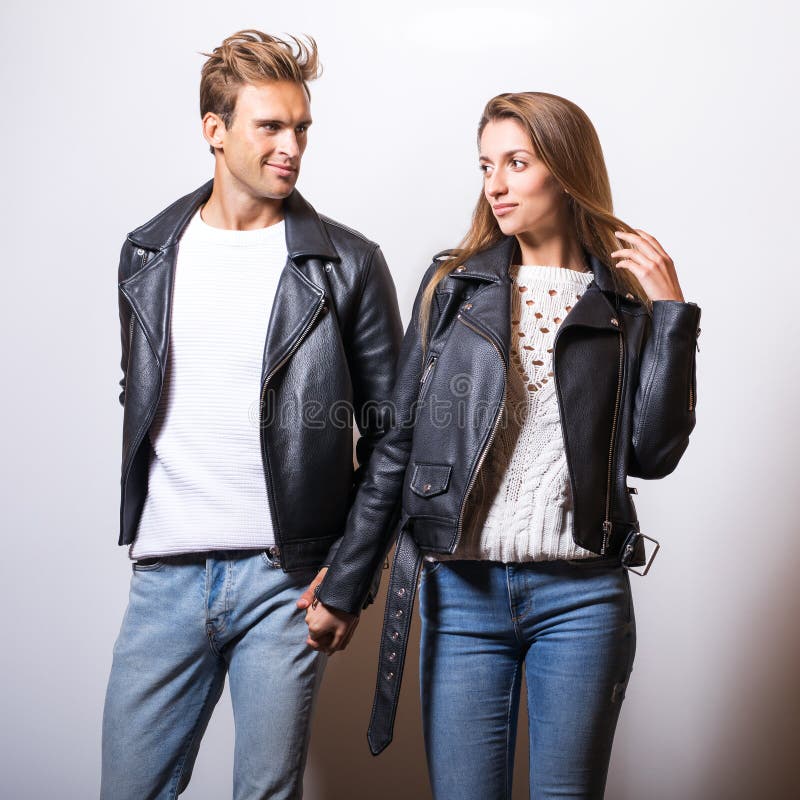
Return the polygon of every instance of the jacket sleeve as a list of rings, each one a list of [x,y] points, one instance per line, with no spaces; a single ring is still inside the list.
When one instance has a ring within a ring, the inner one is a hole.
[[[121,364],[122,377],[119,383],[121,390],[119,396],[119,402],[124,408],[125,402],[127,367],[129,360],[131,309],[118,288],[118,300],[120,324],[121,348]],[[118,285],[124,279],[126,262],[129,257],[129,246],[126,239],[121,250],[118,271]]]
[[[366,265],[359,300],[355,310],[352,326],[347,336],[348,363],[353,387],[354,416],[360,435],[356,445],[356,457],[357,465],[351,490],[351,505],[376,445],[389,427],[390,404],[397,360],[403,334],[395,287],[382,252],[377,245],[371,253]],[[329,566],[341,544],[341,537],[331,545],[324,563]]]
[[[665,300],[653,302],[652,324],[642,350],[634,406],[632,437],[628,471],[631,476],[649,479],[661,478],[674,470],[688,445],[689,436],[695,425],[696,388],[695,365],[695,353],[699,331],[700,309],[696,304]]]
[[[318,590],[318,597],[327,606],[355,614],[364,607],[375,572],[379,570],[391,545],[399,512],[404,477],[410,454],[419,383],[422,371],[422,350],[418,327],[418,316],[422,293],[438,264],[434,263],[425,275],[415,300],[411,319],[402,342],[393,394],[391,424],[372,454],[349,514],[343,538],[327,573]]]

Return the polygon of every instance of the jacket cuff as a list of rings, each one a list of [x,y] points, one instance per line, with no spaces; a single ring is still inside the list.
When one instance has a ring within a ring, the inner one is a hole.
[[[653,314],[653,323],[655,327],[665,326],[670,330],[674,329],[678,330],[683,334],[690,334],[696,339],[700,332],[699,324],[701,313],[700,307],[695,302],[684,302],[672,300],[657,300],[652,302]]]
[[[359,615],[362,609],[369,604],[366,597],[362,598],[358,587],[337,581],[335,573],[329,571],[318,586],[316,592],[317,598],[327,607],[355,615]]]

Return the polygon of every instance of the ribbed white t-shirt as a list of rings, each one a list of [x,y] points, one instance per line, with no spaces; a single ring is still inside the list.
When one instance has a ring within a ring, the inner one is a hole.
[[[242,231],[214,228],[203,221],[198,210],[183,233],[178,248],[172,306],[166,375],[157,412],[149,432],[153,454],[149,469],[148,491],[135,540],[129,552],[135,558],[223,549],[264,548],[274,544],[259,438],[259,408],[262,366],[268,323],[279,277],[287,259],[284,221],[261,229]]]

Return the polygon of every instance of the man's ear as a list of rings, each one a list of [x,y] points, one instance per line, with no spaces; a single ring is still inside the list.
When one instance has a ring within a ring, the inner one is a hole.
[[[207,112],[202,119],[202,131],[204,137],[213,150],[222,149],[226,132],[226,127],[221,117],[213,112]]]

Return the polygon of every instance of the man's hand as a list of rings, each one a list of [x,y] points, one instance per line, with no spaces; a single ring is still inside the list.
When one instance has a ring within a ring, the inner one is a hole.
[[[359,622],[359,617],[340,610],[326,607],[322,602],[317,602],[316,607],[312,604],[307,610],[305,619],[309,630],[309,634],[306,643],[314,649],[322,651],[329,655],[346,648]]]
[[[312,605],[315,588],[321,583],[327,571],[328,567],[322,567],[319,571],[310,585],[297,601],[297,607],[301,609],[305,609]]]

